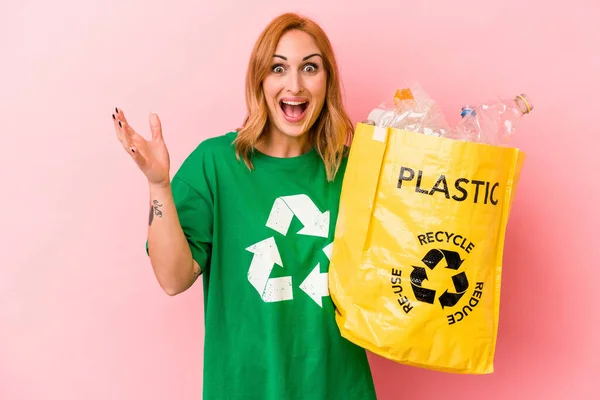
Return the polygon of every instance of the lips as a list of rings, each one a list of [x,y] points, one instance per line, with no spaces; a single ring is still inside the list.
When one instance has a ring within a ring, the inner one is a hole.
[[[301,121],[304,117],[308,108],[309,102],[306,98],[282,98],[279,103],[281,109],[284,117],[287,121],[292,123]]]

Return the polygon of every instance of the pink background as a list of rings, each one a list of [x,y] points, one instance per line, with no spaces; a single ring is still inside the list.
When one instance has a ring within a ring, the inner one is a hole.
[[[0,89],[1,169],[0,224],[0,400],[200,399],[201,395],[203,328],[201,283],[180,296],[168,297],[159,288],[145,254],[148,194],[145,179],[116,140],[110,115],[115,105],[124,108],[133,126],[148,135],[148,113],[153,110],[161,116],[174,171],[201,139],[223,133],[240,125],[244,111],[243,84],[248,55],[260,30],[278,13],[292,9],[313,16],[328,32],[339,57],[349,110],[356,122],[405,81],[418,81],[442,105],[452,123],[457,121],[461,104],[528,92],[537,108],[523,121],[513,143],[528,154],[507,234],[500,326],[494,375],[484,376],[457,376],[398,365],[374,356],[370,358],[380,399],[567,399],[597,399],[599,362],[598,261],[600,214],[598,210],[599,139],[598,112],[600,57],[598,50],[600,5],[592,0],[561,2],[511,0],[503,1],[430,0],[408,1],[351,1],[338,9],[331,0],[306,0],[289,9],[280,1],[60,1],[5,1],[0,10]]]

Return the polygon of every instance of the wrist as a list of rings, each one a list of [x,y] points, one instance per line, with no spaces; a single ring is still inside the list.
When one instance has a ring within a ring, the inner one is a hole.
[[[169,189],[170,189],[171,184],[170,180],[167,180],[163,182],[148,182],[149,184],[150,191],[163,191]]]

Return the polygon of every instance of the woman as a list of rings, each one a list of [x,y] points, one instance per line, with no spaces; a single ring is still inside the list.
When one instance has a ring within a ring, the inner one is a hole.
[[[159,119],[155,114],[150,117],[152,140],[146,141],[129,126],[121,109],[113,117],[119,140],[148,179],[150,191],[150,213],[147,249],[157,280],[167,294],[175,295],[188,289],[199,275],[203,276],[205,316],[204,399],[258,399],[262,400],[323,399],[368,400],[376,397],[365,351],[341,337],[334,318],[335,310],[327,290],[327,273],[345,165],[346,146],[353,127],[343,107],[337,66],[329,40],[317,24],[294,14],[285,14],[272,21],[261,34],[252,53],[247,74],[246,91],[248,114],[242,129],[205,140],[188,156],[171,180],[169,176],[169,158]]]

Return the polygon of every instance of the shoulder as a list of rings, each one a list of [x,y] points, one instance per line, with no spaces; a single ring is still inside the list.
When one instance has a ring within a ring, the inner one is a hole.
[[[234,154],[234,141],[237,136],[237,132],[232,131],[221,135],[205,139],[199,143],[197,147],[189,154],[185,161],[189,163],[198,160],[208,159],[222,156],[228,154]]]
[[[174,179],[182,180],[194,186],[200,181],[211,181],[215,176],[217,169],[217,164],[221,162],[226,162],[229,160],[235,160],[235,154],[234,141],[237,136],[237,131],[232,131],[221,135],[202,140],[190,153],[185,159],[175,174]]]

